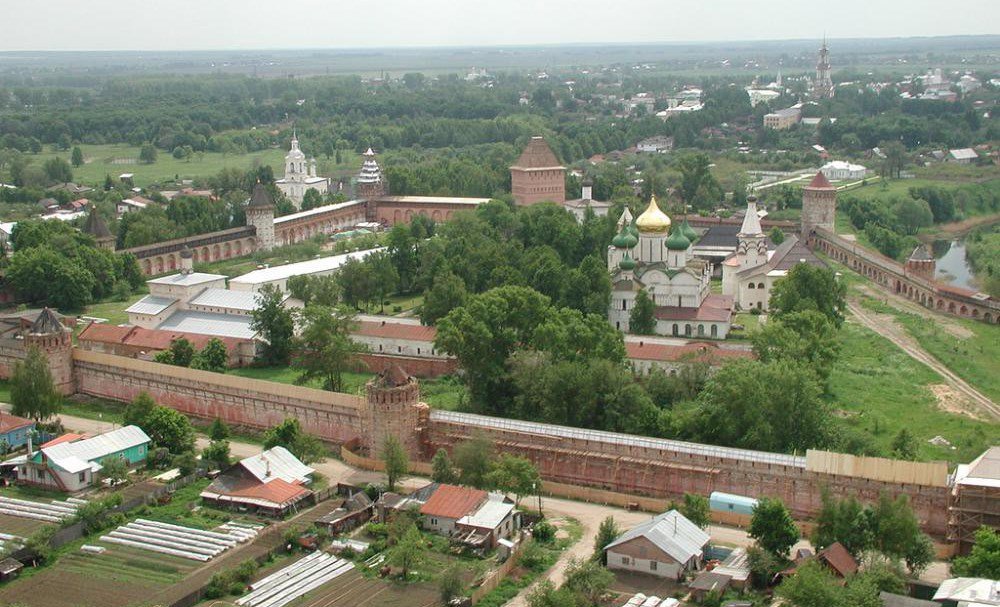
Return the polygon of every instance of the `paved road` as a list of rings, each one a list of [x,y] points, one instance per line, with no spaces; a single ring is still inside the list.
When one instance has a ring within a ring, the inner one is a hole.
[[[990,419],[1000,420],[1000,407],[989,398],[962,379],[920,346],[918,342],[890,316],[877,314],[864,308],[856,300],[848,299],[847,308],[861,324],[887,339],[897,346],[913,359],[925,365],[940,375],[949,386],[966,397],[977,412]]]

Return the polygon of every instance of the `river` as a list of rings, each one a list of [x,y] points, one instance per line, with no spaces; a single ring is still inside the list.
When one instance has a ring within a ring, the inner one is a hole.
[[[959,287],[974,290],[978,289],[975,276],[969,264],[966,253],[966,247],[963,239],[955,240],[937,240],[932,243],[932,252],[936,260],[936,268],[935,279]]]

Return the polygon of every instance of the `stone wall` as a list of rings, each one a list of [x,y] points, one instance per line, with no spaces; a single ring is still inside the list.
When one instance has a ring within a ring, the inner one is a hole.
[[[159,404],[176,409],[188,415],[204,419],[220,418],[228,424],[263,430],[278,424],[288,417],[296,417],[306,431],[332,443],[343,443],[358,439],[361,425],[360,414],[364,400],[356,396],[184,368],[76,349],[73,356],[78,393],[125,402],[133,400],[140,392],[148,392]]]
[[[381,373],[393,365],[397,365],[407,373],[419,378],[431,378],[455,373],[458,369],[458,365],[456,359],[440,358],[431,358],[383,355],[375,354],[360,354],[356,356],[362,362],[365,369],[374,373]]]

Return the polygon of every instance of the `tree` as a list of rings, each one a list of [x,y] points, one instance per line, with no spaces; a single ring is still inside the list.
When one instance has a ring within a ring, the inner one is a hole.
[[[178,411],[162,406],[155,406],[146,417],[142,428],[156,446],[165,448],[172,454],[181,454],[192,450],[195,443],[195,432],[188,418]]]
[[[432,459],[432,473],[431,477],[433,482],[447,484],[455,484],[459,479],[447,450],[439,448]]]
[[[304,463],[308,464],[322,461],[326,457],[327,450],[319,439],[303,431],[297,418],[287,418],[282,422],[265,432],[264,439],[264,448],[268,449],[277,446],[283,446]]]
[[[401,569],[401,577],[405,580],[410,570],[418,566],[423,560],[424,553],[423,538],[416,526],[411,524],[407,530],[395,545],[389,549],[387,561],[390,565]]]
[[[751,521],[748,531],[748,535],[755,540],[760,547],[774,555],[786,559],[791,548],[799,538],[800,534],[788,510],[780,500],[766,497],[760,499],[753,510]]]
[[[224,373],[228,367],[228,352],[224,342],[217,338],[213,338],[208,341],[203,349],[193,356],[190,366],[194,369],[210,371],[220,373]]]
[[[172,339],[170,346],[172,364],[176,366],[186,367],[190,366],[195,353],[193,346],[190,341],[183,337]]]
[[[704,203],[714,202],[709,200],[704,200],[698,195],[712,189],[712,185],[719,187],[710,171],[710,159],[706,154],[688,154],[683,156],[677,161],[676,165],[681,174],[680,193],[685,204],[693,207],[708,206]]]
[[[785,235],[779,226],[774,226],[769,232],[768,236],[772,243],[777,246],[783,243],[785,239]]]
[[[72,152],[71,159],[71,163],[74,168],[78,168],[84,164],[84,157],[81,148],[78,146],[74,146]]]
[[[791,605],[798,607],[847,607],[844,600],[844,593],[832,574],[818,563],[814,561],[805,564],[797,569],[795,575],[784,580],[777,590],[777,594]]]
[[[342,293],[343,301],[358,310],[375,299],[376,293],[375,277],[372,265],[356,259],[349,259],[339,270],[336,276]]]
[[[310,188],[304,193],[301,208],[302,211],[310,210],[323,205],[322,195],[314,188]]]
[[[494,451],[492,442],[484,436],[478,436],[457,444],[454,449],[454,460],[457,467],[460,471],[459,480],[462,484],[482,489],[488,486],[487,476],[492,466]]]
[[[504,453],[493,466],[491,471],[486,475],[486,482],[488,486],[495,488],[505,493],[512,493],[515,497],[515,505],[519,505],[522,498],[538,491],[541,486],[541,479],[537,469],[531,461],[525,458]]]
[[[319,379],[324,390],[339,391],[343,390],[343,374],[354,363],[355,354],[363,349],[351,339],[350,335],[355,324],[353,311],[343,306],[332,308],[316,305],[310,305],[303,310],[300,317],[300,335],[294,342],[295,347],[292,365],[300,372],[295,381],[299,384],[305,384]]]
[[[814,310],[826,315],[838,328],[844,320],[843,312],[846,307],[846,286],[838,280],[832,270],[813,266],[805,263],[795,265],[784,277],[776,281],[771,293],[769,306],[774,316],[778,317],[795,311]]]
[[[467,289],[461,278],[449,271],[436,275],[432,286],[424,292],[424,300],[420,310],[421,322],[426,325],[432,325],[445,316],[454,309],[465,304],[468,297]]]
[[[893,207],[893,211],[899,224],[907,234],[913,235],[917,233],[920,228],[930,226],[933,222],[934,217],[929,204],[923,200],[918,200],[907,196],[900,199]]]
[[[917,456],[917,446],[914,438],[907,428],[903,427],[895,436],[891,444],[891,450],[893,457],[906,460],[915,460]]]
[[[28,301],[39,303],[47,303],[56,308],[67,310],[78,310],[92,301],[96,282],[94,276],[76,260],[54,250],[48,246],[40,246],[20,251],[12,256],[6,270],[6,280],[21,297]]]
[[[374,280],[374,287],[373,294],[377,296],[380,309],[380,313],[384,313],[384,307],[388,296],[396,291],[399,285],[400,277],[392,260],[388,253],[384,251],[380,251],[369,255],[363,262],[371,267],[372,276]]]
[[[953,576],[974,577],[995,580],[1000,579],[1000,533],[986,525],[976,531],[974,544],[968,555],[963,557],[957,557],[953,562],[951,569]]]
[[[869,518],[860,502],[852,496],[839,500],[830,495],[829,491],[824,488],[821,493],[822,506],[817,519],[817,524],[810,539],[817,550],[821,550],[838,541],[853,556],[858,557],[872,546],[874,539],[871,532]]]
[[[251,329],[257,333],[264,342],[260,358],[266,365],[282,365],[287,364],[290,356],[294,331],[294,322],[291,312],[282,305],[285,297],[279,288],[272,284],[265,284],[258,293],[256,301],[257,307],[252,311]]]
[[[461,576],[461,568],[457,565],[452,565],[445,570],[439,581],[439,587],[441,599],[444,605],[449,605],[452,600],[463,595],[465,586]]]
[[[43,170],[47,180],[51,183],[64,183],[72,181],[73,177],[71,165],[65,160],[58,157],[51,157],[43,163]]]
[[[597,535],[595,538],[594,551],[592,560],[599,562],[603,565],[607,565],[607,560],[605,548],[617,539],[621,532],[614,518],[609,516],[600,523]]]
[[[911,572],[918,573],[929,564],[933,557],[932,543],[921,530],[919,521],[910,506],[907,495],[900,495],[894,500],[883,493],[870,515],[872,522],[872,532],[875,539],[875,548],[883,554],[893,558],[904,560]]]
[[[223,469],[229,466],[230,460],[230,444],[228,440],[212,440],[209,445],[205,447],[202,453],[202,461],[211,462],[216,468]]]
[[[708,527],[710,522],[710,506],[708,498],[703,496],[689,493],[685,493],[683,497],[683,502],[680,508],[680,513],[686,518],[701,528],[704,529]]]
[[[126,405],[123,414],[123,425],[135,425],[144,428],[148,419],[157,405],[151,396],[146,392],[140,392],[133,401]]]
[[[110,481],[112,487],[127,480],[128,470],[128,463],[123,457],[117,456],[104,458],[100,463],[102,467],[101,472],[101,477]]]
[[[24,360],[15,363],[10,382],[11,413],[17,416],[26,417],[39,422],[46,420],[58,413],[61,405],[61,396],[55,387],[49,366],[49,362],[44,352],[36,346],[28,346]]]
[[[809,366],[825,384],[840,352],[835,327],[828,317],[815,310],[804,310],[784,314],[773,320],[754,333],[751,338],[754,350],[759,360],[766,363],[780,360],[807,362]]]
[[[528,603],[529,607],[583,607],[579,601],[579,597],[567,588],[556,588],[551,581],[545,580],[529,593],[528,598]]]
[[[156,162],[158,154],[156,147],[149,143],[141,145],[139,156],[140,162],[144,164],[152,164]]]
[[[230,429],[221,418],[216,417],[213,421],[209,428],[208,433],[209,438],[214,441],[227,440],[230,435]]]
[[[655,310],[655,305],[644,289],[637,293],[634,307],[630,313],[629,326],[631,333],[641,335],[655,335],[656,321],[654,314]]]
[[[572,557],[566,567],[563,588],[575,593],[582,597],[585,605],[598,605],[616,578],[611,571],[591,560],[578,560]]]
[[[387,487],[390,492],[395,490],[396,484],[401,477],[409,471],[409,461],[406,453],[399,441],[395,436],[387,436],[384,442],[382,452],[382,460],[384,464],[387,478]]]

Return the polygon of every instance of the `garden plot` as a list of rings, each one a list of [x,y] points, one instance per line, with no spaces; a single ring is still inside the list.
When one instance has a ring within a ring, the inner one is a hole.
[[[354,569],[354,564],[347,560],[339,558],[323,552],[315,552],[302,559],[252,584],[250,593],[235,602],[242,607],[281,607],[332,580]]]
[[[54,523],[59,523],[74,516],[78,507],[87,502],[74,498],[70,498],[65,501],[51,500],[47,502],[40,502],[0,496],[0,514]]]
[[[104,542],[137,548],[192,560],[206,562],[238,544],[252,540],[257,534],[261,527],[226,522],[218,531],[210,531],[144,519],[137,519],[100,538]]]
[[[24,541],[24,538],[11,534],[0,532],[0,553],[1,553],[9,549],[16,549],[23,545]]]

